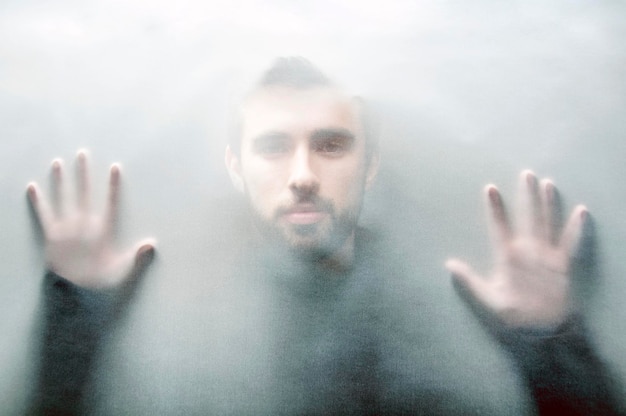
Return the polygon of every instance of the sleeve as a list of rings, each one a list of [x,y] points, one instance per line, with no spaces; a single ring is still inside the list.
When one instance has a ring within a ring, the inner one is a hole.
[[[581,320],[573,320],[563,325],[555,334],[545,334],[516,331],[500,332],[500,338],[511,354],[533,398],[539,415],[622,415],[615,391],[615,381],[602,361],[592,347]]]
[[[85,414],[85,398],[96,357],[109,327],[115,316],[116,308],[115,296],[109,292],[90,290],[80,287],[57,275],[48,271],[43,280],[43,305],[41,313],[41,329],[36,381],[30,406],[30,415],[64,415]]]

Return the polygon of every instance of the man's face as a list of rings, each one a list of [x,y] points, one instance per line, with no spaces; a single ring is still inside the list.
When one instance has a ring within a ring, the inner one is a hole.
[[[353,100],[332,87],[317,87],[302,89],[275,86],[259,89],[248,98],[242,107],[242,138],[240,155],[235,155],[227,150],[227,165],[246,195],[263,229],[298,251],[328,255],[345,248],[351,251],[354,233],[362,202],[365,187],[375,174],[375,167],[367,161],[363,128],[358,110]]]

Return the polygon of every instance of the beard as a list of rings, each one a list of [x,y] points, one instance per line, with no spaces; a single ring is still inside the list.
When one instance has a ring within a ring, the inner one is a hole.
[[[313,204],[316,209],[327,214],[321,221],[311,224],[295,224],[284,221],[285,214],[289,212],[290,206],[282,206],[276,209],[272,216],[268,219],[263,217],[252,207],[256,224],[262,235],[273,245],[281,250],[287,251],[299,257],[314,260],[330,257],[343,247],[349,237],[353,235],[356,228],[360,209],[345,209],[341,211],[337,211],[332,201],[315,196],[309,196],[296,202]]]

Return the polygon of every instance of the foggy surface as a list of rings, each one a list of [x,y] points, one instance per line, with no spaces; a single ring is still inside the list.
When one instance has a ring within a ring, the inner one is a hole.
[[[225,306],[208,300],[228,280],[229,264],[236,260],[243,226],[228,215],[237,200],[222,162],[232,109],[241,93],[276,56],[299,55],[307,57],[337,81],[372,104],[380,121],[382,164],[377,183],[366,198],[362,225],[391,234],[406,268],[413,276],[416,309],[409,314],[417,327],[426,328],[434,347],[422,349],[420,372],[434,385],[448,385],[484,414],[518,414],[526,410],[526,396],[507,356],[479,325],[454,292],[442,264],[448,256],[460,256],[485,271],[491,262],[480,191],[487,182],[499,185],[508,201],[513,197],[519,171],[530,167],[541,177],[553,177],[569,208],[580,202],[590,207],[599,240],[600,272],[592,290],[584,293],[588,317],[598,350],[621,380],[626,380],[626,279],[626,186],[626,152],[625,5],[612,1],[490,2],[387,1],[378,3],[347,0],[290,2],[216,1],[11,1],[0,2],[0,300],[0,412],[18,414],[30,383],[31,343],[43,269],[26,203],[25,185],[34,179],[46,190],[50,161],[61,156],[71,167],[77,149],[90,149],[97,195],[103,198],[108,165],[121,161],[124,177],[123,244],[149,236],[158,238],[158,257],[102,359],[99,381],[101,413],[185,413],[186,405],[205,402],[216,377],[206,355],[227,356],[218,342],[207,352],[208,338],[245,321],[246,290],[241,292],[242,316],[224,316]],[[219,361],[225,378],[232,372],[228,362]],[[251,371],[244,362],[237,363],[239,371]]]

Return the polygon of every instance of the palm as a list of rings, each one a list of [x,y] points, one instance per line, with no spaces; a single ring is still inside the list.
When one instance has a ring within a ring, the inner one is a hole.
[[[532,173],[523,172],[520,190],[520,204],[515,230],[512,226],[497,189],[492,186],[487,187],[488,204],[491,208],[490,225],[493,240],[495,263],[492,273],[485,277],[474,272],[469,265],[459,260],[449,260],[447,266],[459,284],[465,289],[473,301],[502,323],[510,327],[543,328],[554,329],[568,318],[572,312],[570,265],[571,256],[578,246],[586,210],[583,206],[577,206],[563,230],[560,226],[554,186],[548,181],[543,181],[541,187]]]
[[[112,166],[110,174],[109,194],[104,214],[95,214],[90,208],[90,189],[86,156],[82,151],[78,157],[76,202],[72,204],[66,194],[66,186],[60,161],[54,161],[52,171],[52,197],[50,203],[43,197],[35,183],[28,186],[29,198],[35,212],[43,233],[46,265],[52,271],[81,286],[97,288],[117,286],[132,276],[134,271],[153,249],[153,243],[147,240],[139,244],[138,248],[130,250],[120,250],[116,247],[114,229],[118,219],[118,210],[120,171],[117,165]]]

